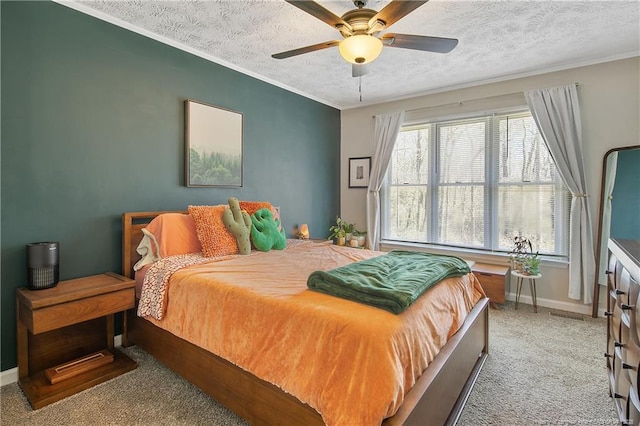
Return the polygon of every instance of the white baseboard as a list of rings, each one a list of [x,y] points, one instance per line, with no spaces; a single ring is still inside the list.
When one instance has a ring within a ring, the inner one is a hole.
[[[592,306],[589,304],[582,304],[563,302],[551,299],[548,299],[537,297],[537,306],[542,307],[590,316],[592,313]],[[519,301],[521,303],[533,305],[533,301],[530,295],[521,294]],[[516,293],[506,293],[505,298],[510,301],[515,302],[516,298]],[[604,309],[599,309],[599,316],[604,317]]]
[[[18,381],[18,371],[17,367],[11,369],[0,372],[0,386],[3,386],[14,383]],[[118,335],[114,337],[114,345],[117,347],[122,345],[122,335]]]
[[[3,371],[0,374],[0,386],[3,386],[17,382],[18,378],[18,371],[17,367],[15,368]]]

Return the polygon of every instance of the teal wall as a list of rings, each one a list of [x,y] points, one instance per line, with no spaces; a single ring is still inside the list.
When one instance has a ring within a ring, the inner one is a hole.
[[[15,368],[15,291],[26,284],[25,244],[37,241],[60,241],[60,279],[121,270],[121,212],[184,209],[189,204],[224,204],[230,195],[247,200],[268,200],[281,207],[284,226],[291,232],[295,224],[308,223],[314,237],[323,237],[339,210],[340,111],[78,12],[53,2],[1,2],[2,94],[1,197],[1,370]],[[244,187],[235,189],[183,187],[184,161],[184,100],[188,98],[244,113]]]
[[[640,196],[640,149],[619,150],[618,157],[612,203],[612,214],[610,235],[615,238],[640,240]]]

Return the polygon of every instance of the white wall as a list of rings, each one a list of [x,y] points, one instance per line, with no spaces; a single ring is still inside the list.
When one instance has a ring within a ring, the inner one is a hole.
[[[594,237],[597,229],[603,155],[612,148],[640,144],[640,57],[626,59],[466,88],[342,111],[341,116],[341,218],[356,223],[358,229],[366,229],[366,189],[348,189],[348,158],[372,156],[374,151],[373,140],[373,116],[400,110],[415,110],[427,107],[423,114],[438,114],[448,115],[465,110],[487,110],[502,102],[510,103],[517,102],[518,94],[525,90],[579,83],[579,94],[583,129],[584,159],[587,172],[587,186],[593,218]],[[541,266],[543,277],[538,284],[538,304],[577,312],[590,313],[590,307],[568,298],[568,267],[546,263]],[[506,262],[505,258],[464,256],[473,260],[497,263]],[[462,107],[437,108],[439,106],[462,102]],[[601,308],[605,298],[601,297]]]

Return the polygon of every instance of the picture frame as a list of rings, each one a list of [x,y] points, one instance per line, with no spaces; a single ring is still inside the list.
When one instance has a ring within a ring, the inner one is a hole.
[[[349,158],[349,188],[367,188],[369,184],[370,173],[371,165],[371,157],[358,157],[354,158]]]
[[[190,99],[186,99],[185,104],[185,187],[243,187],[243,117],[242,113],[218,107]]]

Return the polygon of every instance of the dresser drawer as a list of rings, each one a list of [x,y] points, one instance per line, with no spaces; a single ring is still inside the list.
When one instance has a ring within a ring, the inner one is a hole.
[[[639,371],[640,365],[640,346],[633,342],[629,342],[622,353],[622,360],[625,364],[626,369],[630,380],[631,388],[635,390],[636,394],[638,394],[640,390],[638,386]]]
[[[614,357],[614,385],[613,387],[614,393],[620,395],[622,398],[627,399],[629,394],[629,391],[631,387],[631,381],[627,369],[622,368],[622,360],[616,354]]]
[[[37,334],[75,324],[133,308],[135,304],[135,290],[132,288],[108,293],[34,310],[20,309],[21,320],[33,334]]]
[[[629,422],[628,424],[636,426],[640,424],[640,402],[638,398],[638,392],[632,389],[628,398],[627,403],[626,412]]]
[[[616,256],[610,252],[609,256],[608,267],[606,272],[607,274],[607,279],[609,286],[609,288],[613,289],[616,288],[616,267],[618,264]]]
[[[607,367],[613,369],[613,362],[611,358],[612,358],[615,352],[614,341],[614,337],[613,335],[610,331],[609,334],[607,342],[607,350],[605,355],[607,355]]]
[[[621,334],[621,323],[622,311],[620,307],[616,304],[613,309],[613,315],[611,318],[611,331],[614,341],[617,342],[622,343]]]

